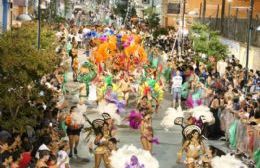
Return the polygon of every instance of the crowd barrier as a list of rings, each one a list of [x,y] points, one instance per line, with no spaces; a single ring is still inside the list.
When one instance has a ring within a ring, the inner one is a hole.
[[[258,149],[260,149],[260,127],[255,126],[247,124],[244,120],[240,119],[239,118],[237,114],[233,113],[228,110],[223,110],[221,116],[221,126],[223,131],[225,131],[226,137],[226,138],[230,140],[231,135],[230,134],[230,129],[234,122],[236,123],[235,134],[235,142],[231,145],[234,149],[238,149],[239,151],[247,154],[251,157],[253,157],[254,152]]]

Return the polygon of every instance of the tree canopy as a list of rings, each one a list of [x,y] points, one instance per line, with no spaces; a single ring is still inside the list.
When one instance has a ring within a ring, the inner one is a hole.
[[[46,74],[53,72],[59,61],[55,53],[55,36],[52,30],[47,26],[42,26],[41,39],[41,50],[37,51],[37,25],[33,22],[28,24],[24,24],[21,28],[12,30],[12,32],[6,32],[0,36],[0,106],[1,110],[0,121],[1,126],[8,129],[14,128],[21,129],[28,124],[32,125],[36,124],[36,119],[40,114],[37,108],[30,105],[30,102],[40,100],[47,102],[50,100],[51,95],[49,94],[47,89],[40,85],[41,78]],[[43,96],[39,93],[44,91],[46,96]]]
[[[128,4],[126,3],[118,3],[120,2],[116,3],[116,5],[113,9],[114,13],[119,16],[123,18],[124,19],[125,19],[127,12]],[[131,8],[130,15],[130,19],[132,16],[136,16],[136,10],[134,6]]]
[[[157,30],[159,28],[160,22],[159,14],[157,13],[156,12],[154,8],[150,7],[151,8],[147,8],[144,12],[146,20],[145,18],[145,22],[146,21],[149,28],[153,30]]]
[[[228,52],[227,46],[221,43],[219,39],[218,32],[210,30],[208,26],[203,24],[195,23],[191,28],[190,38],[193,42],[193,47],[194,51],[198,54],[204,54],[208,57],[212,56],[213,57],[217,60],[219,60],[224,58],[227,56]]]

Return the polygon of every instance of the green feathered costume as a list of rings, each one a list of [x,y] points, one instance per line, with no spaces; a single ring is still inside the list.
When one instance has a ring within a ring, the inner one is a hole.
[[[260,168],[260,149],[257,149],[254,153],[254,160],[256,164],[256,167],[259,168]]]
[[[82,83],[85,83],[86,87],[87,95],[88,97],[89,91],[89,86],[91,81],[95,78],[97,74],[94,68],[94,65],[89,62],[85,62],[82,66],[82,67],[90,69],[89,70],[89,72],[87,73],[79,74],[78,78],[77,80]]]
[[[236,135],[237,131],[237,128],[238,122],[236,119],[231,125],[229,129],[229,136],[230,134],[229,140],[231,148],[234,148],[235,149],[237,145]]]

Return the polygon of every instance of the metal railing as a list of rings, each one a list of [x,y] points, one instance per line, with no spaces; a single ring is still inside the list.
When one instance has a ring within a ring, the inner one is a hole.
[[[224,20],[222,36],[227,38],[230,39],[244,43],[248,42],[247,41],[248,29],[248,19],[243,19],[235,17],[231,17],[229,18],[225,18]],[[252,24],[253,28],[252,35],[251,43],[253,46],[260,47],[260,32],[259,32],[256,30],[259,25],[260,27],[260,19],[258,16],[252,20]],[[212,18],[205,18],[205,22],[204,23],[208,24],[211,29],[221,32],[221,19],[219,18],[214,18],[216,17]],[[195,19],[199,22],[202,22],[202,19],[199,18]]]

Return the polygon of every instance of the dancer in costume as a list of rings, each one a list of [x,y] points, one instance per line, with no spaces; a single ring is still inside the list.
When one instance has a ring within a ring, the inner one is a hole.
[[[152,118],[151,114],[145,114],[141,123],[140,131],[141,133],[141,137],[140,139],[144,150],[150,151],[152,154],[152,146],[154,141],[153,134],[152,122]]]
[[[152,106],[150,102],[151,101],[149,101],[147,96],[143,96],[139,102],[138,101],[137,108],[139,112],[140,113],[144,116],[146,114],[154,113],[153,112]]]
[[[73,76],[73,80],[76,81],[77,81],[78,74],[79,64],[78,57],[75,57],[73,60],[72,66]]]
[[[162,88],[157,81],[151,78],[150,79],[146,79],[146,81],[140,86],[139,93],[141,96],[146,95],[151,103],[152,106],[155,110],[155,112],[158,112],[159,107],[159,103],[163,100],[163,96],[164,92],[163,92]]]
[[[93,65],[89,62],[85,62],[82,66],[80,70],[80,74],[78,76],[78,81],[82,83],[85,83],[86,87],[86,93],[87,91],[86,98],[89,94],[89,87],[90,83],[96,76],[96,71],[94,67],[94,65]]]
[[[110,164],[109,157],[110,153],[109,146],[109,140],[114,137],[112,137],[111,127],[109,123],[106,122],[106,121],[110,122],[108,121],[112,118],[106,113],[105,113],[102,115],[104,119],[95,119],[95,120],[91,122],[85,114],[84,117],[86,120],[90,125],[90,127],[84,128],[84,129],[87,134],[86,140],[89,142],[88,146],[91,153],[94,151],[95,158],[95,164],[94,168],[99,168],[102,160],[103,160],[106,168],[110,168]],[[92,135],[93,132],[95,135],[93,142],[91,137]],[[94,150],[94,145],[96,145],[96,146],[95,150]]]
[[[82,102],[86,103],[87,97],[87,95],[86,84],[82,83],[79,85],[79,98],[81,102],[82,100]]]
[[[150,152],[142,149],[136,148],[135,146],[131,145],[124,145],[124,146],[113,152],[110,158],[111,162],[111,168],[159,168],[159,163],[156,158],[152,156]]]
[[[179,117],[184,118],[184,113],[181,108],[181,107],[180,105],[177,109],[177,111],[175,108],[171,108],[171,107],[166,110],[164,118],[162,120],[160,125],[167,131],[172,128],[175,126],[173,125],[177,125],[175,123],[175,119]]]
[[[197,106],[202,105],[201,95],[202,93],[201,83],[197,81],[197,80],[196,76],[194,79],[190,81],[190,88],[187,101],[186,102],[187,107],[189,108],[193,108]]]
[[[79,62],[78,61],[78,51],[77,47],[78,47],[75,43],[72,48],[73,49],[71,49],[69,54],[72,60],[71,61],[71,65],[73,72],[73,80],[76,81],[77,81],[78,67]]]
[[[111,131],[109,129],[109,124],[103,121],[103,124],[99,126],[99,130],[96,135],[95,141],[95,145],[97,145],[97,148],[95,150],[95,168],[99,168],[101,163],[102,158],[104,162],[106,168],[108,168],[110,167],[109,158],[109,153],[108,142],[111,137]]]
[[[70,110],[70,114],[66,117],[67,133],[67,134],[69,138],[70,151],[69,156],[72,157],[73,155],[73,146],[74,148],[74,154],[77,155],[77,147],[79,143],[80,133],[84,123],[83,116],[77,110],[76,112],[77,108],[76,106],[72,106]]]
[[[98,111],[100,114],[107,113],[111,116],[111,117],[117,124],[121,124],[121,118],[119,114],[124,111],[124,102],[119,101],[117,97],[117,95],[113,90],[113,85],[110,84],[106,87],[105,85],[101,92],[102,96],[100,96],[101,101],[100,99],[98,106]]]
[[[116,128],[114,123],[114,119],[111,118],[110,114],[106,113],[103,113],[102,116],[103,117],[105,122],[108,123],[110,132],[111,132],[112,137],[114,137],[116,133]]]
[[[130,90],[131,92],[130,83],[128,77],[125,75],[123,78],[123,80],[122,78],[119,85],[121,86],[119,86],[123,94],[123,99],[125,100],[126,104],[128,104],[129,94]]]
[[[201,129],[198,127],[194,125],[188,125],[183,129],[183,133],[185,140],[182,146],[182,147],[178,153],[177,163],[180,163],[183,153],[184,150],[186,154],[186,159],[184,162],[187,168],[195,168],[199,167],[199,163],[201,160],[204,154],[206,154],[206,149],[205,145],[201,136]]]

